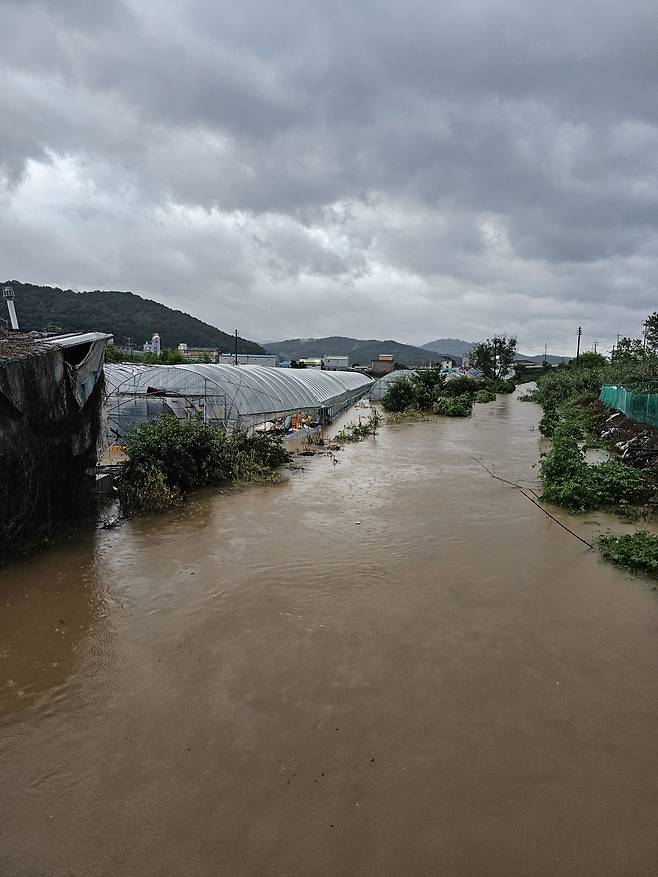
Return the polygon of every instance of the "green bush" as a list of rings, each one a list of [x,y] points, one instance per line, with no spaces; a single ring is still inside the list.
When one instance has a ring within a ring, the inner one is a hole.
[[[647,355],[643,359],[635,361],[617,362],[604,366],[584,367],[572,365],[567,368],[553,368],[538,380],[536,389],[532,393],[532,399],[548,411],[557,409],[559,405],[577,396],[598,397],[602,384],[632,388],[639,386],[653,386],[658,376],[658,355]]]
[[[293,458],[279,439],[260,432],[252,432],[239,428],[228,434],[219,428],[205,423],[197,418],[184,420],[168,415],[153,423],[142,423],[131,429],[126,438],[125,450],[127,459],[119,484],[119,496],[125,513],[133,514],[137,511],[154,511],[172,504],[186,491],[231,480],[236,481],[271,480],[277,468],[289,462]]]
[[[180,491],[170,487],[162,470],[155,465],[142,463],[132,465],[125,473],[119,484],[119,493],[122,511],[124,515],[131,517],[139,513],[154,513],[170,507],[180,501],[181,496]]]
[[[516,382],[512,379],[493,379],[489,378],[483,380],[484,388],[496,394],[512,394],[516,389]]]
[[[434,403],[444,393],[444,379],[440,372],[433,370],[425,370],[415,373],[410,379],[414,396],[414,402],[413,407],[423,411],[427,411],[431,410]]]
[[[543,487],[542,499],[576,511],[596,509],[611,509],[632,518],[643,512],[655,495],[655,485],[640,472],[615,460],[610,460],[597,465],[587,465],[580,441],[582,433],[581,427],[567,421],[555,430],[551,450],[541,455],[540,476]]]
[[[474,399],[477,392],[485,388],[485,382],[462,375],[447,381],[441,373],[435,370],[424,370],[391,382],[381,401],[384,409],[391,412],[412,414],[435,413],[436,406],[443,411],[453,410],[462,412],[466,406],[465,400],[469,400],[468,413],[470,413],[470,402]],[[461,400],[456,406],[451,406],[446,403],[450,399],[457,399]],[[448,416],[467,416],[461,413]]]
[[[415,397],[413,385],[408,377],[404,377],[396,380],[389,381],[387,388],[381,400],[382,407],[387,411],[394,412],[401,412],[405,411],[413,406]]]
[[[513,380],[486,378],[473,378],[466,375],[462,375],[446,380],[440,372],[426,369],[411,376],[392,381],[382,399],[382,405],[387,411],[406,414],[438,413],[448,416],[468,416],[471,412],[472,401],[489,402],[495,400],[496,393],[511,393],[517,388]],[[448,405],[448,400],[459,400],[455,406]]]
[[[471,415],[472,411],[472,398],[468,395],[453,397],[441,397],[433,404],[432,413],[443,416],[458,417],[466,417]]]
[[[597,542],[605,559],[620,566],[635,571],[644,572],[654,577],[658,577],[658,536],[645,531],[640,531],[635,533],[621,536],[605,535],[600,536]]]
[[[485,389],[486,381],[475,379],[465,375],[460,375],[446,382],[441,395],[449,397],[467,396],[475,397],[475,395]]]

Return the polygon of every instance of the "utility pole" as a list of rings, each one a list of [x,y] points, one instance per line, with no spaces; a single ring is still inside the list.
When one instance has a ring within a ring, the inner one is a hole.
[[[597,352],[597,348],[598,342],[596,339],[594,342],[594,351],[595,355]]]
[[[547,343],[545,343],[544,348],[544,365],[546,365],[547,361]]]
[[[235,333],[235,364],[237,367],[238,363],[238,331],[236,328]]]
[[[615,356],[617,350],[619,346],[620,337],[620,333],[617,333],[617,340],[615,345],[613,345],[613,348],[611,352],[611,360],[613,360]]]
[[[578,364],[579,360],[580,351],[580,347],[582,331],[582,327],[578,326],[577,341],[577,347],[576,364]]]

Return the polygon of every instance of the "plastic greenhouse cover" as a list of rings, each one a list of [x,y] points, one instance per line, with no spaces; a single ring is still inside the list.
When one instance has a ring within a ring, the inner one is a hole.
[[[373,384],[370,390],[370,398],[377,400],[381,399],[388,387],[388,384],[405,377],[410,377],[418,373],[414,370],[407,370],[401,369],[389,373],[383,376]]]
[[[131,397],[159,390],[167,394],[174,394],[197,399],[221,399],[226,420],[253,419],[262,414],[326,407],[331,408],[335,403],[365,394],[372,383],[371,378],[355,372],[327,372],[313,369],[301,370],[278,369],[260,366],[237,366],[222,364],[187,364],[167,366],[128,364],[108,364],[105,368],[107,393],[112,403],[119,404],[121,397]]]

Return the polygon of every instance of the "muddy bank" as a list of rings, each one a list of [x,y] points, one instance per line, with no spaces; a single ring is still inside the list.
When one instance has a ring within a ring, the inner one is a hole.
[[[658,756],[655,669],[658,662],[658,603],[647,585],[606,564],[477,465],[478,456],[511,481],[536,486],[539,408],[507,397],[476,408],[472,419],[383,426],[377,438],[343,448],[338,465],[320,455],[279,485],[249,488],[229,496],[201,492],[179,509],[80,539],[0,572],[0,826],[0,872],[9,874],[100,875],[382,875],[540,875],[655,877],[657,869]],[[564,520],[590,539],[613,521],[598,514]]]
[[[637,468],[644,468],[658,471],[658,429],[648,424],[638,422],[630,419],[620,412],[612,410],[599,401],[595,401],[588,407],[598,433],[624,462]]]

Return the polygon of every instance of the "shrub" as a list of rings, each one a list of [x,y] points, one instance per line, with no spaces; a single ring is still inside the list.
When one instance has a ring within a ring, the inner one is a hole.
[[[382,404],[386,411],[418,415],[424,413],[437,413],[437,405],[442,413],[450,411],[462,412],[468,407],[466,414],[462,413],[454,414],[447,416],[467,416],[470,412],[470,404],[476,393],[484,387],[484,382],[465,376],[459,376],[448,381],[437,370],[423,370],[409,377],[402,378],[391,383],[382,399]],[[446,403],[452,399],[462,400],[453,407]]]
[[[221,482],[231,476],[230,464],[226,450],[226,434],[215,426],[210,426],[199,419],[180,420],[170,414],[155,422],[138,424],[126,436],[125,451],[130,464],[136,466],[156,466],[164,473],[167,483],[173,488],[184,491],[208,484]]]
[[[579,442],[582,433],[579,426],[568,422],[559,426],[555,431],[551,450],[541,455],[540,476],[543,487],[543,499],[576,511],[582,511],[600,508],[610,508],[630,517],[636,516],[646,508],[655,494],[655,485],[638,471],[615,460],[610,460],[597,465],[588,465]]]
[[[276,469],[293,459],[280,440],[266,434],[239,428],[228,434],[216,426],[207,424],[199,419],[179,420],[170,414],[156,422],[139,424],[127,434],[125,448],[127,459],[119,484],[119,494],[123,510],[127,515],[140,511],[154,511],[172,504],[186,491],[231,480],[238,481],[270,480],[274,478]]]
[[[484,388],[489,390],[494,393],[507,394],[513,393],[516,389],[516,383],[512,378],[506,379],[498,378],[500,379],[484,379]]]
[[[488,403],[496,400],[496,393],[491,391],[487,389],[482,389],[477,392],[475,396],[475,403]]]
[[[119,493],[122,511],[126,515],[130,517],[140,512],[151,513],[161,511],[174,505],[179,501],[181,496],[180,492],[170,487],[162,470],[155,465],[140,463],[132,466],[125,473],[119,484]]]
[[[444,379],[440,372],[433,370],[427,370],[425,371],[420,371],[413,375],[410,380],[414,394],[413,407],[423,411],[429,411],[437,400],[444,392]]]
[[[404,377],[396,380],[389,381],[388,386],[381,400],[382,407],[386,410],[392,412],[401,412],[406,410],[413,406],[415,397],[413,385],[408,377]]]
[[[479,380],[464,375],[460,375],[446,382],[442,392],[442,396],[453,397],[468,395],[474,397],[479,392],[485,389],[485,381]]]
[[[472,398],[468,395],[464,395],[451,398],[447,397],[441,397],[437,399],[432,408],[432,413],[443,416],[458,417],[466,417],[471,415],[472,411]]]
[[[635,533],[621,536],[603,535],[598,538],[597,542],[605,559],[620,566],[631,570],[648,573],[654,577],[658,577],[658,536],[645,531],[640,531]]]

